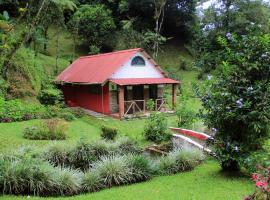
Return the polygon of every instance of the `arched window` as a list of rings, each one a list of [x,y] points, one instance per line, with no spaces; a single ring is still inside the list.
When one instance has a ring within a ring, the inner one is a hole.
[[[145,66],[145,61],[141,56],[137,56],[135,57],[134,57],[131,63],[132,66]]]

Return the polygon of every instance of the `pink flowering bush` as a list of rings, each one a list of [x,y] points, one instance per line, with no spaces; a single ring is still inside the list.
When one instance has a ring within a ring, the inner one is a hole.
[[[252,179],[255,183],[256,187],[256,189],[255,193],[250,196],[245,198],[245,200],[269,200],[270,198],[270,167],[266,169],[261,169],[262,171],[262,173],[253,173],[252,175]]]

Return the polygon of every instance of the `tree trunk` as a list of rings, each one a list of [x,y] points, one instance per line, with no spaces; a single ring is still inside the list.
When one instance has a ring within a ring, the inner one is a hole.
[[[58,66],[59,52],[59,39],[60,31],[60,27],[59,26],[61,25],[58,25],[57,28],[57,34],[56,38],[57,36],[56,41],[56,58],[55,62],[56,60],[55,65],[55,70],[54,74],[57,75],[58,73]]]
[[[45,52],[47,52],[47,48],[48,34],[48,27],[46,27],[44,33],[45,43],[44,41],[43,50]]]

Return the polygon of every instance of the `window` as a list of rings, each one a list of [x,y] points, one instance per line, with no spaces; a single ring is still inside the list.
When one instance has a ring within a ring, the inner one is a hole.
[[[132,66],[145,66],[145,61],[141,56],[137,56],[135,57],[134,57],[131,63]]]

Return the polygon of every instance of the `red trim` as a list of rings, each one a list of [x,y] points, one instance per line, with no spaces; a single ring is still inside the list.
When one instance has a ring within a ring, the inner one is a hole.
[[[206,135],[208,134],[198,132],[191,130],[184,129],[178,128],[169,128],[173,131],[179,134],[180,132],[180,134],[188,136],[199,139],[200,140],[206,140],[210,138],[212,136]]]

